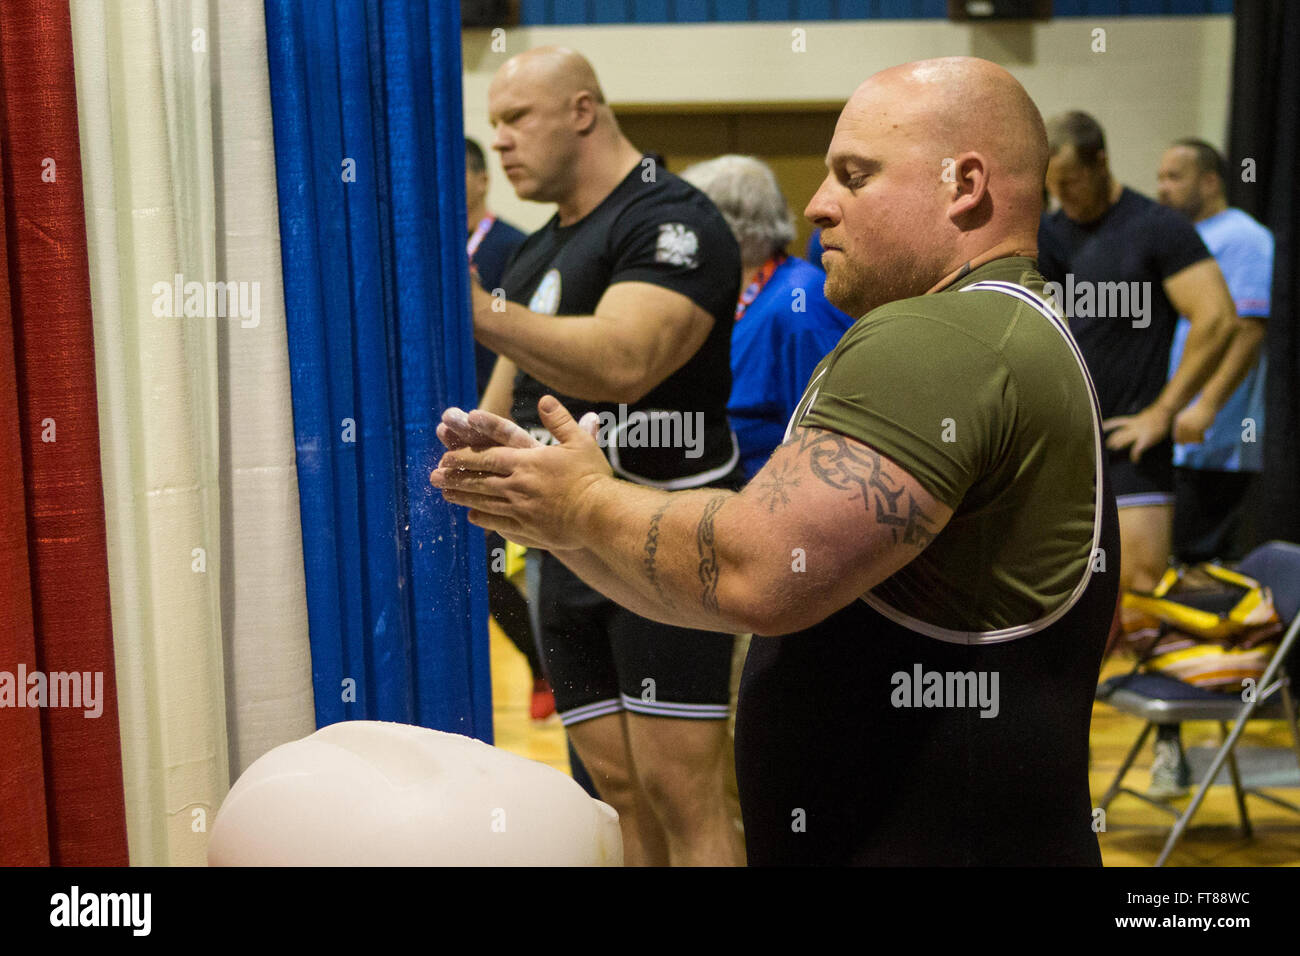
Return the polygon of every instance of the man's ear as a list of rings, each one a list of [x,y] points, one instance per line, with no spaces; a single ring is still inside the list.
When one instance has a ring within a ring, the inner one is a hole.
[[[573,95],[571,110],[575,131],[580,135],[587,135],[595,129],[597,118],[597,104],[595,98],[590,91],[583,90]]]
[[[1221,190],[1226,200],[1226,184],[1223,184],[1217,173],[1210,171],[1203,171],[1201,174],[1202,195],[1211,198],[1215,197]]]
[[[974,215],[984,211],[983,219],[987,217],[988,181],[989,165],[981,153],[970,151],[955,157],[952,166],[954,198],[948,209],[948,217],[955,223],[964,224]]]

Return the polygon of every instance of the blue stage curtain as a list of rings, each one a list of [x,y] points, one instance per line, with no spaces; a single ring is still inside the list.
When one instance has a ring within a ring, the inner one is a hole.
[[[434,430],[443,407],[472,407],[475,397],[465,237],[464,163],[459,4],[419,0],[267,0],[266,13],[286,306],[317,722],[322,725],[349,719],[394,720],[492,740],[484,535],[443,501],[427,479],[442,450]]]

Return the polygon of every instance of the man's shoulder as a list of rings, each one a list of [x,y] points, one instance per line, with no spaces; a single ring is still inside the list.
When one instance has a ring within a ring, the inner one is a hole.
[[[653,178],[647,181],[638,177],[633,180],[618,206],[617,222],[630,224],[652,219],[666,222],[672,219],[698,227],[727,228],[725,220],[705,194],[681,178],[663,169],[656,169]]]
[[[896,300],[879,306],[864,317],[863,324],[884,321],[891,323],[897,320],[913,320],[920,326],[950,326],[955,324],[963,330],[972,325],[970,320],[983,316],[1011,316],[1021,308],[1033,308],[1026,300],[994,290],[987,296],[970,295],[971,292],[991,290],[970,289],[972,285],[991,280],[999,282],[1003,286],[1011,285],[1042,289],[1043,277],[1032,268],[1023,268],[1005,259],[988,263],[978,268],[963,281],[940,291]]]
[[[1195,231],[1195,227],[1186,215],[1174,209],[1129,188],[1125,187],[1123,199],[1125,214],[1122,221],[1132,231],[1144,235],[1152,242],[1162,242],[1162,232],[1186,233]]]
[[[879,306],[851,325],[844,334],[836,351],[840,359],[858,355],[872,362],[887,355],[892,359],[906,356],[922,365],[972,365],[989,358],[998,363],[1002,330],[991,333],[986,324],[977,320],[986,310],[978,297],[961,295],[938,295],[930,294],[901,299]],[[1017,304],[1009,300],[1005,305],[999,303],[997,307],[1009,315]]]
[[[1057,347],[1064,342],[1063,335],[1028,295],[1011,295],[992,289],[964,288],[897,300],[875,308],[849,329],[841,343],[862,351],[889,349],[909,353],[919,362],[930,364],[996,366],[1016,365],[1028,356],[1036,360],[1071,360],[1069,349]],[[1037,298],[1042,298],[1042,278],[1035,270],[1001,268],[1000,272],[984,277],[998,281],[1004,286],[1022,286]]]
[[[1149,211],[1159,209],[1163,210],[1170,208],[1162,205],[1154,199],[1128,186],[1122,186],[1121,194],[1117,204],[1120,208],[1132,211]]]
[[[608,210],[608,247],[615,258],[628,254],[640,257],[653,244],[655,262],[676,266],[706,265],[710,275],[716,269],[729,273],[740,273],[739,249],[725,220],[707,196],[671,173],[657,169],[653,180],[644,182],[635,174],[623,186],[619,201]]]
[[[1126,249],[1132,249],[1140,253],[1148,263],[1160,263],[1159,272],[1162,281],[1185,268],[1210,258],[1211,254],[1196,226],[1185,214],[1125,187],[1125,193],[1121,202],[1124,206],[1123,214],[1115,220],[1114,250],[1117,254]]]
[[[1273,232],[1245,211],[1235,207],[1231,207],[1216,217],[1205,222],[1206,241],[1208,245],[1213,240],[1218,244],[1229,246],[1235,249],[1260,254],[1272,254],[1274,247]]]

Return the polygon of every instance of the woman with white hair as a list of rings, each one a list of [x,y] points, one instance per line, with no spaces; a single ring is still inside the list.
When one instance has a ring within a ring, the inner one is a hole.
[[[680,176],[710,197],[726,220],[739,245],[742,259],[741,294],[737,303],[731,345],[732,389],[727,411],[740,447],[741,463],[748,479],[753,477],[783,439],[786,425],[816,364],[833,348],[854,320],[831,305],[823,295],[824,272],[809,263],[786,253],[786,247],[795,236],[793,218],[771,168],[752,156],[726,155],[688,167]]]

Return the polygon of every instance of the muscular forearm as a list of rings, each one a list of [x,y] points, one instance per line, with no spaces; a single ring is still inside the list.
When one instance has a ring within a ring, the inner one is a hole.
[[[507,302],[505,310],[479,309],[475,315],[475,336],[479,342],[508,359],[525,372],[555,391],[590,401],[630,401],[640,396],[629,396],[628,370],[639,367],[622,349],[615,324],[595,316],[550,316],[532,312],[520,305]]]
[[[711,488],[668,493],[614,478],[591,432],[549,395],[539,402],[539,414],[559,443],[540,446],[510,422],[473,412],[469,418],[449,412],[439,432],[451,449],[429,477],[451,503],[471,508],[469,519],[530,547],[549,549],[588,583],[642,616],[688,628],[769,635],[794,633],[826,618],[902,568],[944,528],[953,513],[908,473],[871,448],[833,431],[799,428],[740,494]],[[492,439],[492,447],[475,451],[476,434]]]
[[[756,611],[754,579],[761,568],[744,528],[755,529],[739,515],[747,506],[735,493],[715,490],[667,493],[610,478],[595,487],[581,521],[584,551],[559,552],[556,556],[593,587],[641,616],[678,626],[732,633],[752,632]]]
[[[713,624],[682,619],[675,609],[662,603],[644,577],[624,578],[615,573],[600,557],[589,549],[569,551],[557,551],[551,553],[588,585],[619,605],[645,618],[676,626],[686,626],[712,630]]]
[[[1180,364],[1154,403],[1174,415],[1191,402],[1209,380],[1224,353],[1233,332],[1234,316],[1215,312],[1206,317],[1193,317]]]
[[[1240,318],[1226,352],[1202,390],[1200,400],[1216,413],[1221,410],[1245,378],[1258,359],[1266,331],[1264,321],[1256,318]]]

